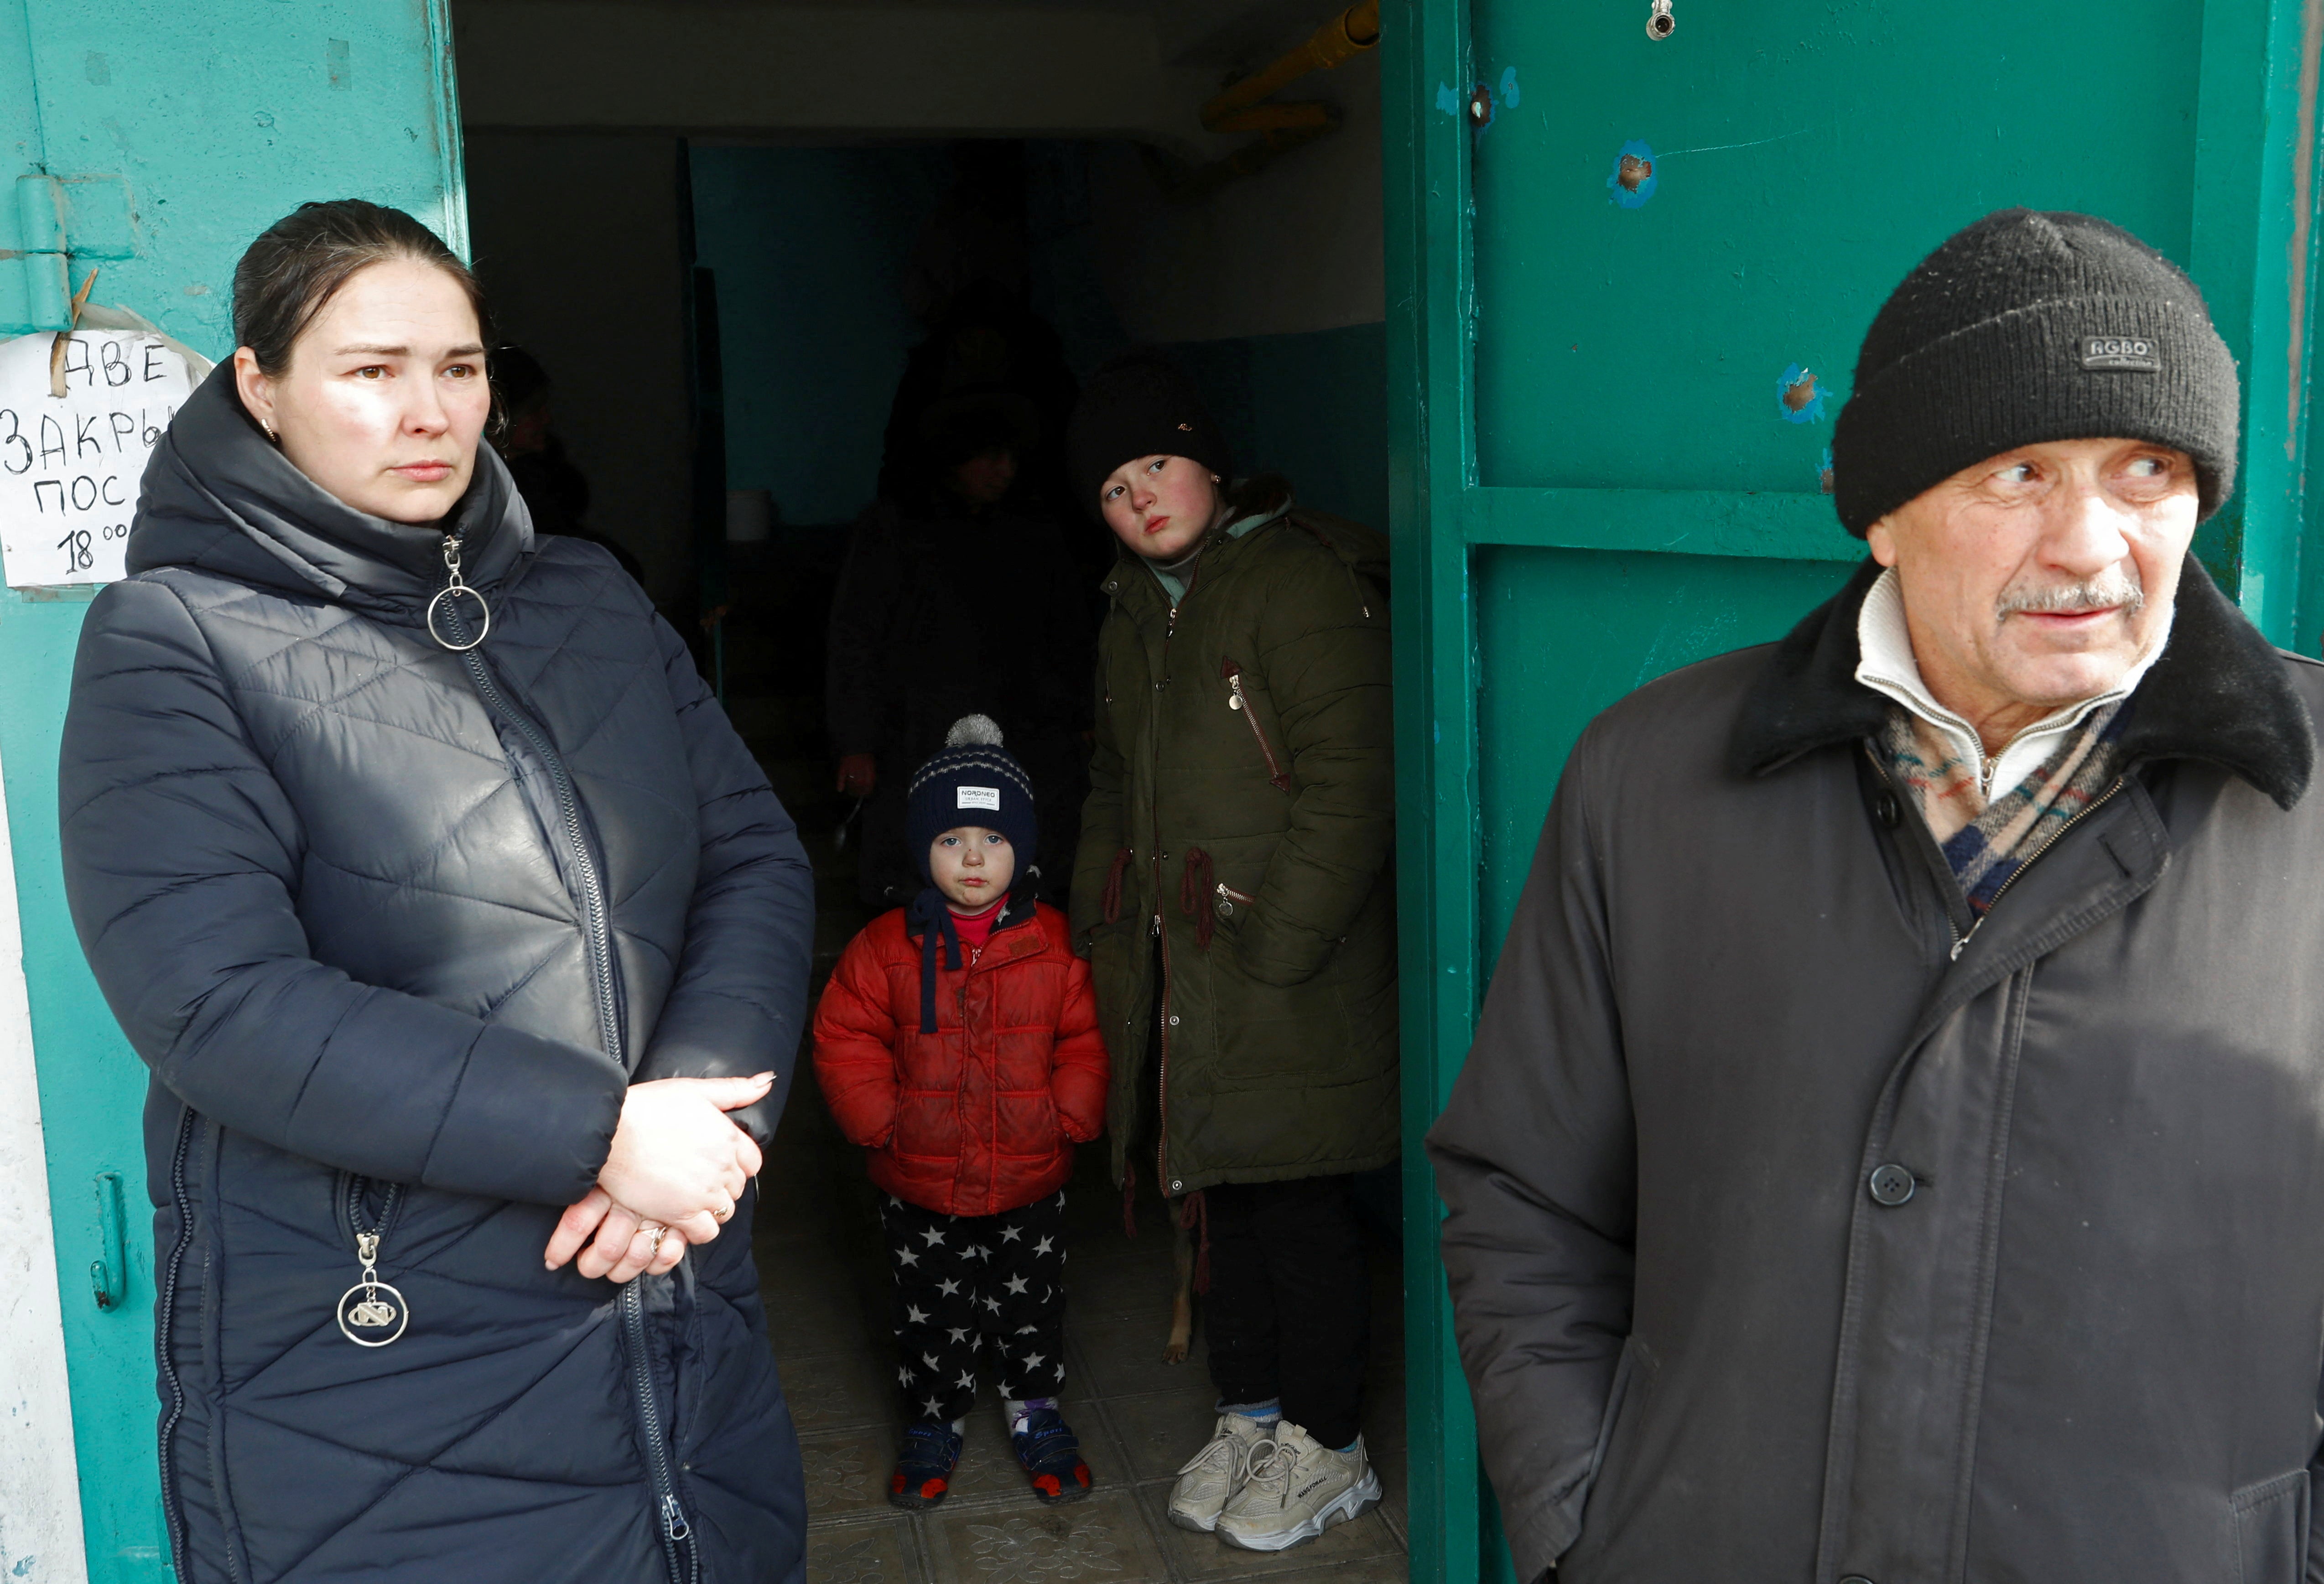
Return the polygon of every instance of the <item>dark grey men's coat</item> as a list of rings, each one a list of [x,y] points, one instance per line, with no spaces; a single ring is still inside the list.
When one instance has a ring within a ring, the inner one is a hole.
[[[2189,561],[2169,648],[2131,699],[2125,778],[2027,866],[1975,930],[1926,828],[1868,751],[1887,703],[1853,680],[1865,571],[1783,642],[1695,665],[1639,690],[1596,720],[1568,760],[1465,1072],[1428,1145],[1450,1211],[1442,1239],[1484,1447],[1521,1577],[1599,1581],[1929,1584],[2284,1584],[2323,1576],[2324,1542],[2311,1535],[2324,1281],[2324,806],[2306,790],[2324,667],[2273,651]]]
[[[155,1219],[163,1494],[178,1578],[189,1584],[366,1579],[385,1584],[588,1584],[797,1579],[804,1524],[797,1446],[772,1366],[750,1250],[750,1205],[669,1275],[616,1287],[542,1265],[558,1212],[592,1186],[632,1081],[790,1069],[803,1012],[812,916],[807,867],[789,821],[668,628],[603,549],[533,534],[502,467],[487,450],[454,519],[468,580],[492,603],[491,634],[467,660],[430,640],[421,611],[445,580],[441,534],[358,514],[323,493],[259,437],[221,368],[182,409],[150,465],[127,552],[133,576],[97,596],[83,630],[61,758],[65,880],[85,951],[124,1031],[152,1070],[146,1138]],[[378,1274],[408,1301],[407,1329],[385,1347],[356,1347],[334,1312],[359,1275],[355,1233],[380,1229]],[[781,1089],[742,1119],[763,1142],[781,1104]]]

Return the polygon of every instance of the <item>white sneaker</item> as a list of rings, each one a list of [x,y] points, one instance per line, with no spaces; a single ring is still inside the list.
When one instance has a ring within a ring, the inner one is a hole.
[[[1240,1485],[1250,1448],[1263,1442],[1275,1422],[1256,1420],[1243,1414],[1231,1413],[1219,1414],[1213,1438],[1182,1468],[1169,1503],[1168,1517],[1176,1526],[1205,1533],[1214,1532],[1222,1510]]]
[[[1286,1421],[1278,1423],[1271,1439],[1251,1447],[1245,1454],[1246,1478],[1220,1515],[1214,1533],[1230,1544],[1253,1551],[1279,1551],[1319,1536],[1331,1524],[1354,1518],[1383,1495],[1380,1481],[1369,1464],[1361,1437],[1343,1454],[1321,1446],[1302,1428]]]

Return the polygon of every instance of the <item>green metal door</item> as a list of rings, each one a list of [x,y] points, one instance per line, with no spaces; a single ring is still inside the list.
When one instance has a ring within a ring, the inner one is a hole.
[[[1402,0],[1390,7],[1386,63],[1391,432],[1397,618],[1413,1578],[1452,1580],[1506,1575],[1433,1245],[1441,1213],[1417,1140],[1446,1098],[1566,751],[1592,714],[1653,676],[1707,655],[1775,637],[1841,583],[1862,548],[1840,530],[1821,476],[1859,339],[1885,294],[1937,242],[1979,214],[2011,205],[2089,210],[2124,224],[2192,272],[2245,374],[2245,448],[2238,499],[2206,530],[2197,549],[2273,639],[2315,652],[2324,623],[2324,554],[2310,554],[2306,474],[2317,83],[2324,6],[2285,0],[2127,0],[2102,8],[2043,0],[1849,0],[1809,9],[1775,0],[1674,0],[1667,37],[1650,37],[1650,0]]]
[[[91,301],[129,309],[212,359],[231,354],[230,273],[244,246],[265,226],[304,200],[359,195],[410,209],[465,252],[465,220],[446,0],[0,0],[0,150],[15,162],[0,211],[0,337],[62,327],[69,292],[97,270]],[[89,587],[0,591],[0,756],[46,1161],[87,1576],[101,1584],[169,1577],[156,1476],[152,1248],[139,1121],[145,1070],[123,1042],[85,967],[60,896],[56,803],[56,754],[71,658]],[[79,1578],[78,1559],[25,1553],[0,1556],[0,1572],[14,1580]],[[0,1547],[31,1525],[20,1513],[0,1515]],[[91,1284],[106,1276],[125,1291],[100,1308]]]

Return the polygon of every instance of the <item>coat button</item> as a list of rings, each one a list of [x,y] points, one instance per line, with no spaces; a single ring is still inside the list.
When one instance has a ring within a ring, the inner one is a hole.
[[[1891,790],[1884,788],[1876,795],[1874,801],[1874,815],[1883,826],[1893,829],[1900,824],[1902,811],[1898,800]]]
[[[1913,1197],[1917,1183],[1910,1169],[1891,1162],[1876,1167],[1868,1178],[1868,1191],[1876,1202],[1886,1207],[1901,1206]]]
[[[1168,1021],[1169,1026],[1176,1027],[1179,1025],[1180,1021],[1179,1015],[1169,1015]]]

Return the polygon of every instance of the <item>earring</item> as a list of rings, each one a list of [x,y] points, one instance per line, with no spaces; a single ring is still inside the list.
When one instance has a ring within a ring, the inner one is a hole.
[[[1211,481],[1214,483],[1219,483],[1222,482],[1221,475],[1213,472],[1210,475]]]
[[[272,425],[262,420],[262,428],[270,444],[279,447],[279,434]]]

